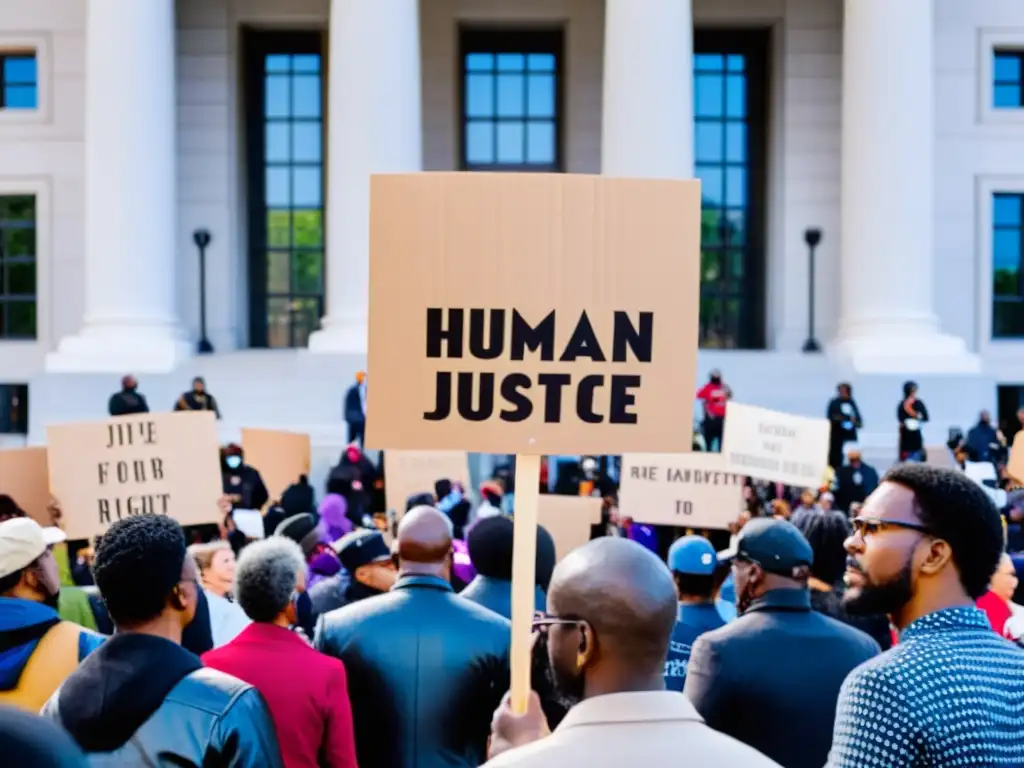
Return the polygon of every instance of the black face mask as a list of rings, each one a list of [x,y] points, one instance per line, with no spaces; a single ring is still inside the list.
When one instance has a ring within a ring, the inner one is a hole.
[[[710,378],[710,382],[715,385],[720,385],[722,380],[720,376],[713,376]]]

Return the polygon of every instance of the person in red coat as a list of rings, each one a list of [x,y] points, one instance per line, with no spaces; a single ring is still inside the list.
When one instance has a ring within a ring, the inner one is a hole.
[[[341,661],[315,651],[303,636],[291,628],[297,623],[296,598],[305,588],[306,563],[299,545],[285,537],[273,537],[248,545],[242,552],[236,567],[236,598],[253,622],[231,642],[202,656],[204,665],[232,675],[254,686],[267,701],[278,735],[286,768],[357,768],[353,720],[345,667]]]

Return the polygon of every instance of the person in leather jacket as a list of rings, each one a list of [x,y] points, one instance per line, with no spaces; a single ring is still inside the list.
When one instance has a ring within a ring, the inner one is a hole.
[[[315,633],[315,647],[324,653],[344,661],[354,717],[358,765],[384,768],[440,768],[475,767],[485,762],[491,717],[509,686],[510,623],[503,617],[455,594],[449,582],[452,560],[452,523],[445,514],[431,507],[420,506],[405,514],[398,528],[399,577],[390,592],[354,603],[322,616]]]
[[[198,657],[181,647],[182,631],[195,614],[198,586],[196,565],[187,555],[185,536],[179,524],[166,516],[146,515],[127,518],[114,523],[98,544],[93,568],[95,579],[118,632],[78,666],[44,706],[41,714],[61,724],[85,754],[91,768],[130,765],[201,765],[205,768],[284,768],[268,707],[257,689],[228,675],[203,667]]]

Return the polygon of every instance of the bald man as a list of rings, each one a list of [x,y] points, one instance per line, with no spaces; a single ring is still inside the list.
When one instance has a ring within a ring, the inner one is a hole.
[[[601,537],[573,551],[555,568],[548,594],[548,615],[534,622],[538,630],[547,634],[550,663],[562,693],[578,701],[551,735],[544,736],[543,717],[535,694],[526,716],[512,715],[506,697],[494,718],[490,768],[561,768],[566,765],[583,765],[594,768],[685,763],[693,768],[719,768],[723,766],[766,768],[778,765],[753,749],[706,726],[686,696],[665,690],[664,665],[677,613],[677,596],[672,577],[664,563],[645,547],[625,538]]]
[[[399,560],[399,577],[390,591],[329,612],[320,619],[315,634],[316,649],[342,660],[348,673],[348,687],[354,718],[358,764],[391,768],[429,768],[476,767],[485,761],[491,715],[509,686],[509,660],[510,626],[508,620],[455,594],[450,584],[452,561],[452,527],[446,515],[431,507],[419,506],[406,513],[399,525],[396,547]]]

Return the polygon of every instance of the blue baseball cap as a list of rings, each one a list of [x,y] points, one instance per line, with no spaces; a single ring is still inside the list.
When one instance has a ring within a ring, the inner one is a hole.
[[[704,537],[697,535],[689,535],[680,538],[673,543],[669,551],[667,560],[670,571],[692,575],[709,576],[713,574],[717,566],[717,558],[715,550],[711,543]]]

